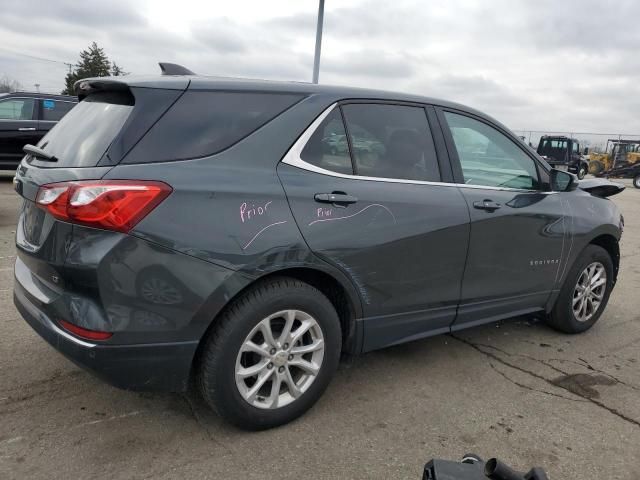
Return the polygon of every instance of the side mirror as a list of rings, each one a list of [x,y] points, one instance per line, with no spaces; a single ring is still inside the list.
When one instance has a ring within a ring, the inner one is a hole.
[[[554,169],[552,169],[550,173],[550,186],[553,191],[563,192],[574,191],[577,187],[577,178],[573,175],[565,171]]]

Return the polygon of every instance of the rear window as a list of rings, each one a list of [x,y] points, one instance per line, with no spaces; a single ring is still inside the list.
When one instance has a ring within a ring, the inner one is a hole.
[[[133,109],[132,97],[125,95],[103,94],[93,94],[86,98],[69,111],[49,132],[39,143],[38,146],[58,158],[58,162],[39,162],[39,166],[52,168],[67,167],[91,167],[96,166],[109,146],[121,129]]]
[[[187,91],[158,122],[129,155],[124,159],[124,163],[141,163],[191,159],[212,155],[230,147],[274,118],[301,99],[300,95],[264,93]]]
[[[58,121],[76,105],[74,102],[65,101],[50,99],[44,99],[40,101],[41,103],[41,120],[46,121]]]

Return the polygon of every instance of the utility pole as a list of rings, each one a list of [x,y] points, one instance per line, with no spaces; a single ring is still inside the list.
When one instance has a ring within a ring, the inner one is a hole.
[[[324,0],[319,0],[318,16],[317,23],[316,39],[315,48],[314,62],[313,73],[313,78],[312,82],[316,84],[318,83],[320,58],[323,26],[324,8]]]

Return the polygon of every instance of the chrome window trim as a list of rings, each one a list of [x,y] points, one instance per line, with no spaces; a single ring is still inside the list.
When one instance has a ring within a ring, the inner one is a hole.
[[[531,190],[502,187],[463,184],[442,182],[401,179],[381,177],[373,177],[339,173],[316,166],[305,161],[301,157],[302,151],[313,134],[328,115],[338,106],[337,101],[325,109],[300,136],[284,156],[281,162],[294,167],[320,174],[333,177],[356,180],[373,181],[387,183],[395,183],[452,187],[489,190],[517,192],[524,193],[534,193],[553,194],[558,192],[546,192],[538,190]]]

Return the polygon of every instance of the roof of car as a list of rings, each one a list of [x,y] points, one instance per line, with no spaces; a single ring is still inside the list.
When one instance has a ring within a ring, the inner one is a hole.
[[[228,90],[263,91],[283,93],[324,94],[341,98],[389,100],[424,103],[459,108],[470,111],[474,109],[456,103],[434,98],[419,95],[346,86],[337,86],[290,81],[282,81],[228,77],[196,75],[192,76],[182,75],[157,75],[145,76],[131,75],[122,77],[100,77],[80,80],[77,85],[85,81],[92,82],[111,82],[124,83],[133,87],[175,89],[206,90]],[[479,112],[475,112],[483,116],[487,116]]]
[[[31,98],[41,98],[62,100],[69,101],[77,102],[77,97],[73,96],[35,92],[18,91],[9,93],[0,94],[0,98],[10,97]]]
[[[491,116],[467,106],[453,102],[435,98],[413,94],[346,86],[336,86],[303,82],[254,79],[231,77],[192,75],[128,75],[115,77],[99,77],[80,80],[76,83],[76,91],[84,82],[108,84],[125,84],[131,87],[171,89],[183,90],[187,88],[191,90],[225,90],[284,93],[298,93],[308,95],[316,94],[334,97],[336,101],[343,99],[360,99],[383,100],[429,104],[458,109],[480,116],[508,130],[505,126]]]

